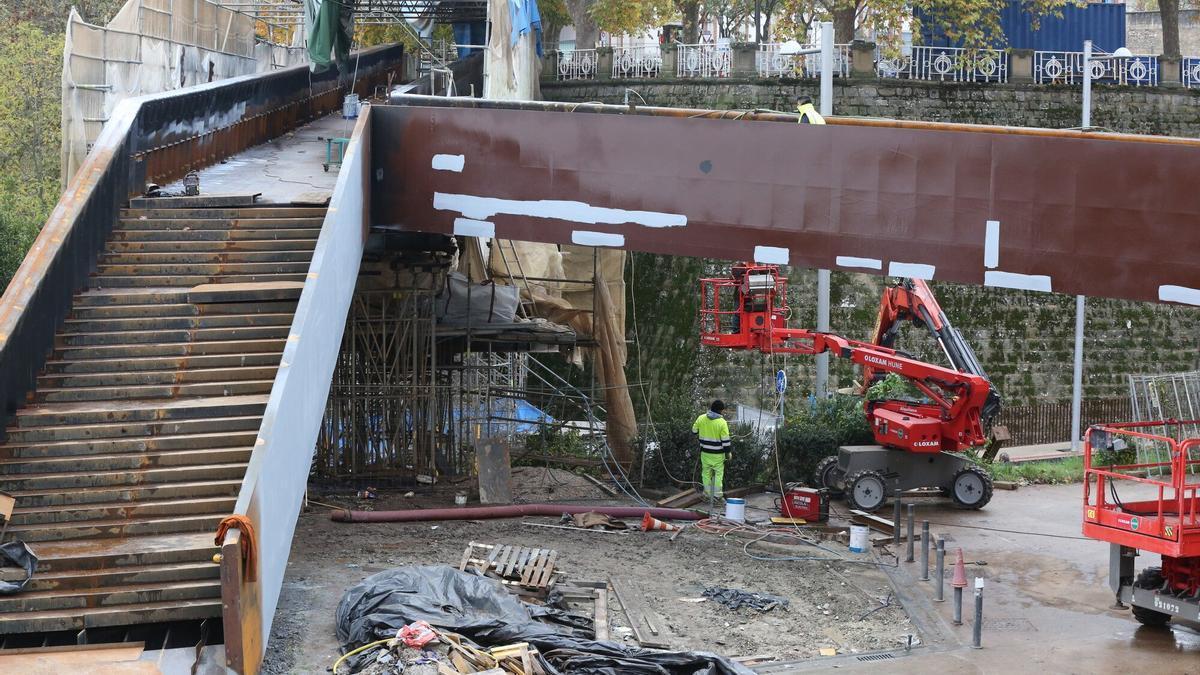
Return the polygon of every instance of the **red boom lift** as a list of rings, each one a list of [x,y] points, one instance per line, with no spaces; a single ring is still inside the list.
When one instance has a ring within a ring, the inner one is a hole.
[[[1119,606],[1128,602],[1136,619],[1145,625],[1160,626],[1175,618],[1200,622],[1200,501],[1197,494],[1200,485],[1186,479],[1200,464],[1200,438],[1185,438],[1184,431],[1196,429],[1200,421],[1168,421],[1099,425],[1089,428],[1084,448],[1083,535],[1110,543],[1109,581]],[[1140,446],[1144,457],[1157,457],[1160,461],[1118,465],[1097,453],[1116,453]],[[1135,559],[1141,550],[1161,555],[1161,566],[1148,566],[1135,575]]]
[[[877,445],[844,447],[820,464],[814,478],[815,485],[844,493],[851,506],[866,511],[878,510],[892,493],[920,487],[938,487],[961,507],[979,509],[992,498],[991,476],[962,453],[985,443],[984,422],[999,409],[999,400],[969,347],[947,321],[926,285],[918,280],[905,280],[885,294],[874,339],[876,344],[854,341],[829,333],[787,327],[786,282],[775,265],[739,263],[730,277],[701,279],[701,343],[709,346],[785,354],[819,354],[828,352],[864,367],[863,389],[892,372],[909,381],[927,400],[864,400],[864,408]],[[920,362],[891,347],[901,322],[909,320],[926,325],[957,369]]]

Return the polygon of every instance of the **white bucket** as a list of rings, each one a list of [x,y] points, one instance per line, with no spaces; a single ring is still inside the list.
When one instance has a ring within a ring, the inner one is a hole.
[[[737,522],[744,522],[745,518],[745,500],[742,498],[727,498],[725,506],[725,518]]]
[[[343,103],[342,116],[346,119],[356,119],[359,111],[359,95],[351,93],[345,96]]]
[[[862,553],[866,551],[869,545],[869,527],[860,525],[850,525],[849,550],[854,553]]]

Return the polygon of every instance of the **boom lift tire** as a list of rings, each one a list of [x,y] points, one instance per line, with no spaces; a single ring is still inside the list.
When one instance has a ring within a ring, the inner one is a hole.
[[[955,473],[953,480],[948,490],[951,498],[957,507],[964,509],[977,510],[986,505],[993,496],[993,486],[991,477],[986,471],[976,466],[968,466]]]
[[[813,485],[819,489],[828,489],[831,497],[840,497],[843,493],[842,483],[844,475],[839,468],[839,457],[835,454],[822,459],[815,469],[812,480]]]
[[[880,472],[872,470],[865,470],[854,473],[845,480],[846,492],[846,499],[851,508],[870,513],[879,509],[887,501],[887,490],[885,478]]]
[[[1160,567],[1146,567],[1138,574],[1133,584],[1134,588],[1158,591],[1164,586],[1165,580]],[[1144,625],[1154,627],[1166,626],[1170,619],[1170,615],[1147,608],[1133,605],[1131,607],[1134,618]]]

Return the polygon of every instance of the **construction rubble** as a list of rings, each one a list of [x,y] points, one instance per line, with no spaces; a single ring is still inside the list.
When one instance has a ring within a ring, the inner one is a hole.
[[[464,571],[446,565],[401,567],[372,575],[346,591],[336,611],[336,628],[345,653],[335,666],[335,675],[347,673],[427,673],[434,675],[473,673],[532,675],[583,672],[607,675],[666,673],[681,675],[744,675],[753,671],[725,657],[705,652],[661,651],[626,646],[614,641],[596,639],[595,619],[566,610],[561,596],[557,604],[520,599],[502,579],[489,578],[474,568]]]

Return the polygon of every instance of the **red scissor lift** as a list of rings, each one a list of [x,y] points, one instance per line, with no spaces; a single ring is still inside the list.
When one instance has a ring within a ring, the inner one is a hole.
[[[1090,427],[1084,448],[1085,469],[1083,535],[1110,543],[1110,584],[1119,602],[1131,605],[1134,616],[1145,625],[1162,625],[1174,618],[1200,622],[1200,502],[1197,498],[1200,477],[1200,453],[1200,438],[1184,438],[1185,430],[1200,428],[1200,421],[1173,421],[1098,425]],[[1114,454],[1140,446],[1153,451],[1158,461],[1119,465],[1104,465],[1102,453]],[[1135,559],[1141,550],[1161,555],[1161,567],[1148,566],[1135,574]]]

